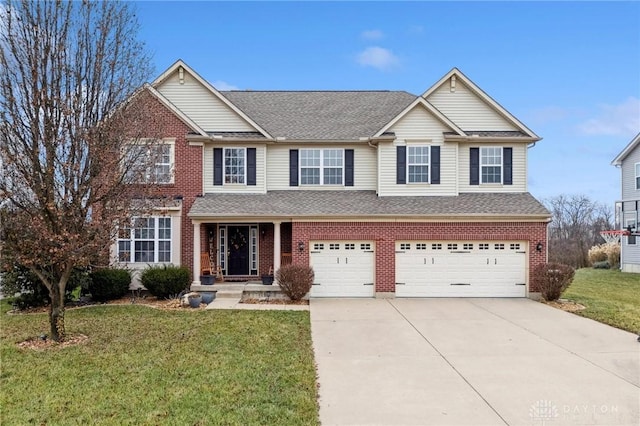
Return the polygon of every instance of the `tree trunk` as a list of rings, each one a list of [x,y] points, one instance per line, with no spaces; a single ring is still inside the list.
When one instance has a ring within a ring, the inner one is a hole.
[[[65,311],[64,302],[64,291],[60,291],[60,286],[52,283],[50,291],[51,303],[50,313],[49,313],[51,337],[55,342],[63,342],[66,336],[64,318]]]

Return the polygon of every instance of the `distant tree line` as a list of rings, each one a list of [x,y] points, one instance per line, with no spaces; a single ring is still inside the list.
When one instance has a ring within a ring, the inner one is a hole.
[[[614,222],[613,207],[590,199],[584,195],[569,195],[563,194],[543,200],[543,202],[552,215],[552,220],[548,228],[549,242],[549,262],[566,264],[578,268],[590,266],[588,252],[592,246],[604,243],[603,239],[600,235],[601,231],[614,229]]]

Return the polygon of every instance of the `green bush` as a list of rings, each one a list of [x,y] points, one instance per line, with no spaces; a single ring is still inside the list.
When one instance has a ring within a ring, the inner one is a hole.
[[[312,268],[308,266],[293,264],[285,265],[278,269],[275,276],[282,291],[292,300],[300,300],[309,292],[313,284],[314,278],[314,272]]]
[[[13,304],[20,310],[36,307],[47,306],[50,302],[49,291],[36,274],[24,266],[18,265],[13,265],[12,269],[2,274],[1,290],[4,296],[9,297],[16,295]],[[86,288],[88,284],[88,274],[85,268],[75,268],[66,286],[65,297],[65,302],[72,301],[72,295],[79,287]]]
[[[539,265],[533,270],[532,277],[532,286],[540,291],[543,298],[547,301],[556,301],[561,295],[569,286],[574,278],[575,270],[568,265],[553,263]]]
[[[93,300],[100,301],[106,301],[120,298],[127,294],[131,280],[131,275],[129,271],[123,269],[110,268],[93,271],[90,275],[89,291]]]
[[[611,267],[609,261],[605,260],[604,261],[600,261],[596,262],[593,263],[593,268],[596,269],[610,269]]]
[[[184,266],[178,267],[170,265],[164,265],[162,266],[151,266],[142,272],[140,278],[142,285],[153,295],[159,298],[168,298],[174,296],[187,289],[191,280],[190,270]]]

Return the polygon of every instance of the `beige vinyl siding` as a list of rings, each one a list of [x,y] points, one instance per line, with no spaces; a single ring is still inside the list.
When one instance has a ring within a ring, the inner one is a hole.
[[[396,133],[396,142],[380,143],[378,148],[379,176],[378,192],[380,196],[457,195],[456,184],[457,173],[456,150],[456,143],[444,143],[443,132],[451,130],[422,106],[418,105],[410,111],[388,130]],[[440,146],[440,164],[440,184],[419,184],[409,183],[400,185],[396,183],[396,146],[409,144]]]
[[[475,144],[459,143],[459,150],[458,162],[459,174],[459,192],[463,193],[470,192],[527,192],[527,144],[513,144],[484,142],[481,144]],[[513,148],[512,165],[513,172],[512,177],[513,185],[491,184],[470,185],[470,147],[481,147],[483,146],[490,147],[509,147]]]
[[[463,130],[519,130],[473,92],[459,80],[456,83],[455,93],[450,91],[450,80],[448,80],[435,91],[426,99],[431,103]]]
[[[267,188],[269,191],[274,190],[354,190],[376,190],[376,177],[377,173],[376,154],[376,149],[371,147],[366,143],[361,144],[341,145],[324,145],[316,144],[310,145],[298,144],[268,145],[267,164]],[[295,187],[289,186],[289,151],[292,149],[308,149],[354,149],[354,186],[332,185],[303,185]]]
[[[184,72],[184,84],[180,84],[177,70],[156,89],[197,124],[206,131],[255,131],[257,130],[188,73]]]
[[[204,162],[203,167],[204,189],[204,193],[266,193],[266,188],[265,170],[266,160],[265,156],[266,152],[266,145],[226,144],[206,144],[204,147]],[[240,147],[247,148],[256,148],[256,185],[236,184],[213,185],[213,178],[214,169],[213,150],[214,148],[221,148]]]
[[[640,145],[637,145],[622,162],[621,170],[622,176],[622,199],[626,200],[631,199],[640,199],[640,190],[636,190],[635,169],[635,164],[640,162]]]

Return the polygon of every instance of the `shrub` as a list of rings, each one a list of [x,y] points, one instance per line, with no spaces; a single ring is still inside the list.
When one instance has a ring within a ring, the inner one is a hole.
[[[549,263],[537,266],[533,271],[532,276],[532,285],[539,290],[546,301],[553,301],[558,299],[564,291],[568,288],[572,281],[575,273],[574,269],[567,265],[553,263]]]
[[[178,267],[170,265],[165,265],[161,266],[152,266],[146,269],[141,273],[140,280],[143,286],[153,295],[159,298],[168,298],[177,294],[188,288],[189,284],[191,280],[190,275],[190,270],[184,266]]]
[[[122,269],[110,268],[93,271],[90,275],[91,280],[89,284],[89,291],[93,299],[97,301],[104,301],[116,299],[123,297],[128,292],[131,281],[131,275],[129,271]]]
[[[608,261],[610,267],[615,268],[619,267],[620,263],[620,245],[617,243],[607,243],[590,247],[588,254],[589,258],[589,262],[595,267],[595,263],[599,262]]]
[[[314,272],[311,267],[302,265],[291,264],[289,265],[285,265],[278,269],[275,276],[278,283],[284,293],[292,300],[300,300],[310,291],[314,278]]]
[[[605,260],[604,261],[600,261],[596,262],[593,263],[593,268],[596,269],[610,269],[611,266],[610,265],[609,261]]]
[[[11,297],[18,294],[12,303],[20,310],[36,307],[45,306],[50,303],[49,291],[36,274],[31,271],[26,267],[15,264],[9,271],[2,273],[1,289],[4,296]],[[65,297],[65,302],[72,300],[72,295],[78,287],[86,288],[88,280],[88,274],[85,268],[75,268],[66,286]]]

